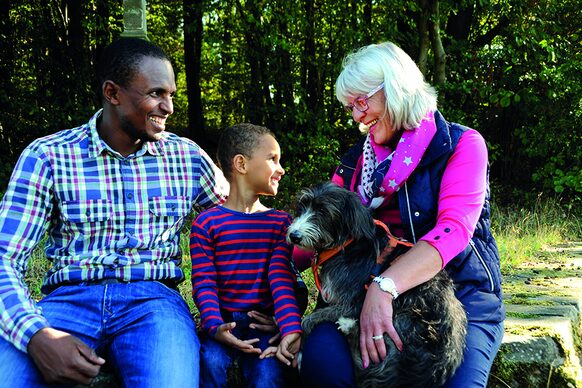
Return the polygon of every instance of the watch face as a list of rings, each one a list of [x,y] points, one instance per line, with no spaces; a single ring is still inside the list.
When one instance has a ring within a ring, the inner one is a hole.
[[[388,279],[382,279],[380,283],[380,288],[384,291],[388,291],[388,292],[392,290],[391,283]]]

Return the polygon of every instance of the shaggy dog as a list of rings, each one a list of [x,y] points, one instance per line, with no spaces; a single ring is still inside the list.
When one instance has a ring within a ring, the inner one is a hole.
[[[408,248],[392,236],[384,225],[374,221],[368,209],[362,205],[357,195],[332,183],[326,183],[310,189],[305,189],[298,195],[296,218],[288,230],[287,241],[300,247],[315,251],[312,266],[316,283],[327,306],[320,306],[302,321],[305,339],[315,326],[324,321],[336,322],[348,340],[354,362],[358,386],[407,387],[431,387],[443,385],[461,363],[465,344],[466,328],[466,313],[454,294],[453,284],[445,270],[441,271],[432,279],[402,294],[393,301],[393,323],[404,345],[403,351],[399,353],[390,337],[384,335],[388,356],[378,364],[372,364],[363,370],[359,344],[359,327],[357,323],[371,278],[383,272],[393,260]],[[326,260],[321,263],[324,254]]]

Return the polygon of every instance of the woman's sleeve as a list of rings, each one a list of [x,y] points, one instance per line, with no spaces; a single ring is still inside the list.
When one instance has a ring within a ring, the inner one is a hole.
[[[476,130],[467,130],[461,137],[445,169],[441,183],[438,205],[437,221],[435,227],[420,239],[429,243],[438,250],[443,261],[443,267],[466,247],[473,234],[483,206],[487,185],[487,166],[488,162],[486,145],[482,136]]]

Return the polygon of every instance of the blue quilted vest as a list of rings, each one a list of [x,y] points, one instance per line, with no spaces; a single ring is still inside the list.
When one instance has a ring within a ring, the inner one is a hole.
[[[505,318],[505,311],[502,301],[500,261],[496,243],[490,229],[490,195],[488,187],[482,210],[474,234],[467,247],[447,264],[446,268],[455,283],[456,296],[463,304],[471,321],[484,321],[499,322]],[[438,208],[438,198],[442,176],[447,163],[453,152],[461,136],[468,128],[458,124],[447,122],[437,110],[435,117],[437,131],[418,166],[398,192],[398,202],[406,239],[415,242],[435,227]],[[336,172],[345,181],[345,188],[354,191],[354,187],[350,187],[357,162],[362,153],[364,138],[344,155]]]

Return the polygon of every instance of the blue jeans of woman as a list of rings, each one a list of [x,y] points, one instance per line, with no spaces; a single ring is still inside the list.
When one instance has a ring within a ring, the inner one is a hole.
[[[106,364],[119,378],[125,387],[199,387],[199,341],[196,335],[196,327],[185,302],[177,291],[155,281],[143,281],[133,283],[98,285],[69,285],[58,288],[39,302],[45,316],[53,328],[67,332],[79,338],[106,360]],[[0,377],[10,388],[51,386],[44,383],[41,375],[30,357],[5,340],[0,339]]]
[[[210,387],[227,387],[228,370],[236,360],[246,382],[245,387],[285,387],[285,365],[275,357],[261,359],[255,354],[247,354],[233,348],[223,345],[204,333],[201,338],[200,361],[201,365],[200,378],[200,386],[205,388]],[[235,312],[228,314],[223,313],[223,319],[227,322],[236,322],[236,326],[232,331],[233,335],[242,340],[259,338],[259,342],[252,346],[265,350],[269,346],[268,341],[274,334],[266,333],[248,327],[252,320],[245,312]]]
[[[355,387],[354,367],[348,345],[346,340],[333,323],[323,323],[314,329],[304,344],[301,363],[300,376],[303,387]],[[467,388],[486,387],[490,369],[501,344],[504,331],[504,322],[468,322],[467,343],[463,362],[454,375],[444,386],[448,388]]]

